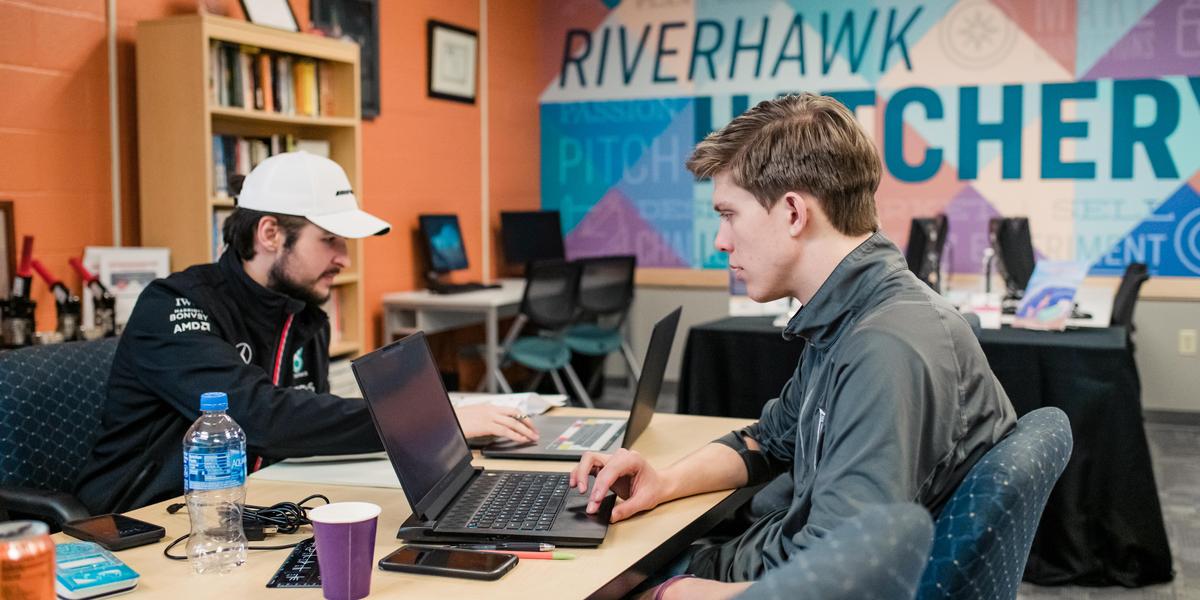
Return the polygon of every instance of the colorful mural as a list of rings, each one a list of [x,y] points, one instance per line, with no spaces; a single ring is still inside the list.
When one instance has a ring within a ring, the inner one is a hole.
[[[922,2],[855,0],[563,0],[543,20],[545,88],[541,98],[542,205],[562,212],[568,250],[573,256],[635,252],[642,266],[724,268],[724,257],[711,246],[718,222],[710,207],[711,184],[694,182],[682,165],[696,141],[758,101],[790,92],[809,91],[832,94],[852,109],[880,149],[885,173],[877,196],[882,228],[903,246],[911,217],[946,213],[950,221],[948,260],[954,272],[979,272],[989,216],[1030,216],[1036,250],[1046,257],[1091,261],[1093,274],[1120,274],[1128,262],[1146,262],[1155,276],[1200,276],[1200,0],[931,0]]]

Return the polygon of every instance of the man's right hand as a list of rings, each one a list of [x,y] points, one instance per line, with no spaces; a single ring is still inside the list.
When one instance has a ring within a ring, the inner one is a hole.
[[[586,452],[570,475],[569,484],[581,493],[589,493],[588,487],[589,475],[596,474],[586,509],[587,513],[594,514],[610,490],[614,491],[623,501],[614,507],[610,521],[616,522],[653,508],[670,498],[666,497],[665,485],[658,472],[636,451],[621,449],[611,455]]]

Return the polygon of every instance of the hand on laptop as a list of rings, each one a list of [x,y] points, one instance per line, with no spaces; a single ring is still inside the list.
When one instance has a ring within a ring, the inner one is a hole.
[[[657,506],[665,497],[664,486],[657,471],[637,452],[620,448],[616,453],[610,455],[586,452],[570,475],[569,484],[582,494],[587,493],[588,476],[595,473],[596,477],[586,510],[590,514],[595,513],[611,488],[624,501],[614,506],[610,522],[616,522]]]
[[[489,404],[478,404],[454,409],[465,436],[469,438],[488,436],[498,436],[520,443],[534,443],[538,441],[538,433],[529,419],[525,417],[515,408],[498,406]]]

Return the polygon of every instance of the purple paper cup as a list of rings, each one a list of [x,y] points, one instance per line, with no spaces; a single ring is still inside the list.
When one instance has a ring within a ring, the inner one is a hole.
[[[306,512],[313,526],[323,594],[328,600],[356,600],[368,596],[373,568],[377,520],[382,509],[377,505],[363,502],[338,502],[317,507]]]

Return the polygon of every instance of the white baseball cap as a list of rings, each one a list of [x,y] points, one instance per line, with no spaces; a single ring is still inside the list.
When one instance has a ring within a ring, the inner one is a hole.
[[[348,178],[341,166],[332,160],[302,151],[274,155],[259,163],[245,179],[237,201],[238,207],[264,212],[300,216],[333,234],[346,238],[360,238],[388,233],[391,224],[360,209]]]

